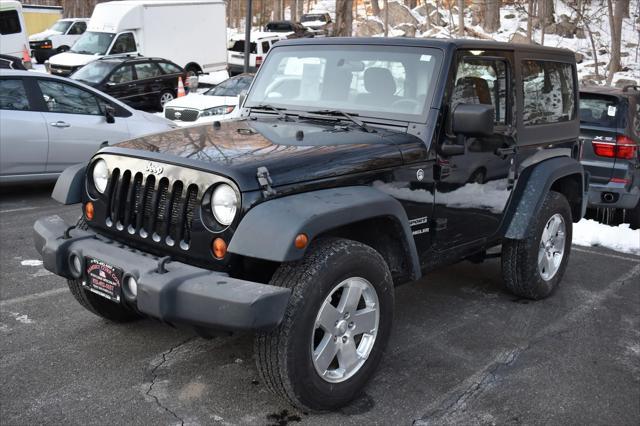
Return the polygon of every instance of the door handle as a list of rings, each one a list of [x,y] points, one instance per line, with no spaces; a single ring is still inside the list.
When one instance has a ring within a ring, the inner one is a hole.
[[[63,128],[70,127],[71,125],[65,122],[61,121],[56,121],[58,122],[51,122],[50,124],[51,126],[59,128]]]

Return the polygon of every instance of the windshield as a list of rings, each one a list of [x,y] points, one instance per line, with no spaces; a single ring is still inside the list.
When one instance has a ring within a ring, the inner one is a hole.
[[[252,80],[252,76],[242,76],[238,77],[231,78],[221,83],[215,87],[205,92],[205,95],[210,96],[225,96],[234,97],[238,96],[244,90],[248,90]]]
[[[247,98],[246,108],[266,104],[280,108],[303,111],[338,110],[354,115],[424,122],[426,109],[431,102],[432,94],[438,78],[442,54],[439,49],[391,46],[341,45],[323,45],[306,46],[300,45],[275,47],[270,52],[255,78],[255,82]]]
[[[70,26],[72,22],[73,21],[58,21],[50,28],[52,31],[56,31],[61,33],[64,34]]]
[[[301,19],[301,22],[305,22],[320,21],[324,22],[327,20],[326,19],[325,15],[321,14],[311,14],[309,15],[303,15]]]
[[[618,107],[618,102],[615,97],[594,95],[582,93],[580,95],[580,118],[581,124],[599,127],[608,127],[610,128],[617,127],[617,117],[619,116]]]
[[[73,46],[70,50],[72,52],[82,54],[90,54],[105,55],[115,35],[114,33],[109,33],[86,31]]]
[[[76,71],[71,77],[73,79],[90,83],[98,83],[102,81],[117,64],[118,63],[108,62],[96,61],[88,64]]]

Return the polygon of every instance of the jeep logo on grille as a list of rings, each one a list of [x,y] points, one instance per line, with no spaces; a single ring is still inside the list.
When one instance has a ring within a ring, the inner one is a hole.
[[[158,175],[163,173],[163,167],[160,165],[156,164],[152,162],[148,162],[146,166],[145,171],[149,173]]]

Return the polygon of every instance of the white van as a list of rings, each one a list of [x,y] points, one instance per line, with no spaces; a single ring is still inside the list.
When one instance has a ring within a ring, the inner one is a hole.
[[[85,18],[72,18],[68,19],[60,19],[52,26],[44,31],[34,34],[29,37],[29,43],[33,57],[38,63],[42,63],[53,55],[67,51],[82,35],[86,30],[89,19]]]
[[[13,0],[0,0],[0,54],[12,56],[23,59],[23,52],[28,52],[28,41],[21,3]],[[30,68],[30,63],[24,65]]]
[[[157,0],[124,0],[97,4],[88,25],[87,30],[69,51],[51,57],[49,61],[51,74],[66,76],[88,63],[106,55],[124,56],[131,55],[155,56],[170,60],[194,74],[218,71],[226,69],[226,13],[224,0],[161,1]]]
[[[251,33],[250,37],[251,39],[249,59],[249,68],[248,72],[255,73],[263,61],[267,53],[276,42],[286,38],[287,34],[283,34],[271,32],[256,32]],[[244,72],[244,53],[245,33],[238,33],[231,36],[228,43],[228,51],[227,55],[228,67],[228,71],[231,76],[240,74]]]

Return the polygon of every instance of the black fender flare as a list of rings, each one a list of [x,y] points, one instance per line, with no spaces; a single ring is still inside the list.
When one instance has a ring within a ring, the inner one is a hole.
[[[397,237],[402,239],[409,257],[411,279],[418,279],[422,275],[417,251],[406,213],[400,202],[388,195],[374,188],[366,186],[351,186],[338,188],[319,190],[276,198],[259,204],[247,212],[239,224],[230,242],[228,251],[235,254],[260,259],[278,262],[288,262],[298,260],[304,256],[306,249],[299,249],[294,246],[294,238],[301,233],[307,234],[310,242],[320,234],[342,226],[368,219],[380,217],[391,217],[397,221],[403,233]]]
[[[61,203],[66,205],[75,204],[82,202],[84,187],[86,164],[80,163],[66,168],[60,175],[57,180],[52,193],[52,198]]]
[[[524,239],[533,220],[539,213],[546,195],[552,188],[555,183],[564,178],[573,175],[579,176],[579,189],[580,195],[579,204],[574,210],[574,219],[578,220],[584,215],[588,199],[586,192],[588,188],[588,175],[585,175],[582,165],[576,160],[570,157],[563,156],[549,159],[540,162],[525,169],[518,180],[516,188],[514,189],[513,198],[507,210],[507,219],[505,223],[503,234],[505,238],[514,239]]]

